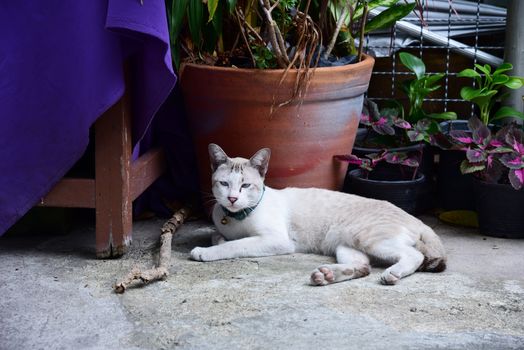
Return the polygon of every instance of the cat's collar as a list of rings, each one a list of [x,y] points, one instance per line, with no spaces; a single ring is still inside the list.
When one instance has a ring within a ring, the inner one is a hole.
[[[265,187],[264,185],[260,198],[256,204],[254,206],[246,208],[237,212],[232,212],[222,206],[221,207],[224,213],[224,215],[220,222],[224,225],[225,225],[229,222],[227,218],[232,218],[236,220],[241,221],[248,217],[256,208],[262,199],[263,196],[265,191]]]

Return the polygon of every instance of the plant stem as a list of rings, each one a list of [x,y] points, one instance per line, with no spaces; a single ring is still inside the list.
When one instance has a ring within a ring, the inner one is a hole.
[[[365,0],[363,12],[363,16],[361,21],[360,34],[359,43],[358,54],[357,58],[358,56],[357,62],[361,62],[362,58],[363,45],[365,28],[366,25],[368,13],[368,4]]]
[[[328,58],[332,51],[336,43],[337,38],[340,31],[344,22],[345,17],[346,17],[349,10],[350,5],[351,7],[351,2],[348,0],[346,0],[346,3],[342,10],[340,17],[338,18],[335,30],[325,51],[323,57],[324,59],[328,59]]]
[[[243,22],[243,17],[241,17],[241,14],[239,10],[235,8],[236,16],[240,30],[240,32],[245,42],[246,46],[251,58],[253,66],[255,69],[257,67],[255,58],[250,47],[250,45],[247,37],[245,31],[246,31],[244,27],[242,26],[242,22],[246,23],[245,22],[245,17]]]
[[[269,38],[278,63],[281,68],[285,68],[288,66],[289,62],[285,48],[284,40],[275,22],[272,17],[271,13],[274,8],[270,4],[269,0],[259,0],[262,8],[263,13],[268,25]],[[278,0],[275,5],[278,4]]]

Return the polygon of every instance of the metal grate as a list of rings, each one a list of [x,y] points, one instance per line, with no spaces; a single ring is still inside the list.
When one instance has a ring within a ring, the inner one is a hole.
[[[466,119],[474,113],[474,106],[470,103],[462,100],[459,93],[460,85],[475,84],[469,80],[455,77],[463,68],[473,68],[473,63],[488,63],[494,66],[500,64],[504,51],[504,47],[499,44],[503,43],[506,15],[505,9],[484,4],[480,1],[420,0],[423,10],[423,20],[413,15],[404,19],[383,35],[382,40],[376,40],[376,35],[366,37],[365,51],[377,57],[377,51],[387,57],[378,58],[370,86],[368,97],[377,101],[400,97],[397,86],[398,82],[411,73],[404,70],[399,63],[398,56],[399,50],[407,50],[423,59],[426,64],[428,73],[445,73],[442,83],[442,87],[437,94],[431,96],[424,103],[436,111],[460,110],[459,118]],[[413,26],[419,26],[418,35],[414,34]],[[438,62],[438,64],[427,63],[426,59]],[[406,36],[406,28],[411,31]],[[390,85],[388,89],[380,88]],[[493,39],[500,36],[500,40]]]

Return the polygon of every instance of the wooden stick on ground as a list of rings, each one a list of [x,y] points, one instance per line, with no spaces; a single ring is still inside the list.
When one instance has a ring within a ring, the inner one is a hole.
[[[170,264],[171,254],[171,247],[172,237],[175,231],[182,225],[189,215],[190,211],[187,207],[183,207],[174,214],[172,218],[167,221],[163,226],[161,230],[160,241],[161,241],[159,257],[159,262],[157,267],[148,270],[142,271],[138,267],[134,267],[128,275],[119,283],[115,284],[114,289],[116,293],[124,293],[127,287],[128,287],[135,281],[139,280],[146,285],[152,281],[163,279],[167,277],[169,273],[168,269]]]

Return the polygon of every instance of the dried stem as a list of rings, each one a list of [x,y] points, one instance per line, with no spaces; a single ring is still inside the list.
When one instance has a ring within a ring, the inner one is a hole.
[[[240,11],[236,8],[235,10],[236,16],[242,37],[245,41],[246,47],[250,55],[252,61],[253,67],[256,67],[256,61],[252,51],[250,47],[249,41],[246,35],[246,30],[242,24],[242,23],[246,23],[245,19],[241,15]]]
[[[269,0],[259,0],[261,5],[264,16],[268,24],[268,30],[270,42],[274,51],[275,56],[280,67],[285,69],[289,63],[289,59],[286,52],[285,43],[276,23],[273,19],[271,13],[274,8],[270,4]],[[275,4],[275,7],[278,3],[278,0]]]
[[[359,47],[358,49],[357,62],[360,62],[362,59],[363,44],[364,38],[365,33],[364,33],[367,20],[368,12],[368,3],[366,2],[365,1],[364,6],[363,13],[360,30]]]
[[[257,31],[257,30],[252,27],[249,23],[245,17],[245,16],[241,10],[236,9],[237,12],[240,17],[240,19],[244,25],[245,25],[251,35],[252,34],[255,38],[256,40],[262,43],[264,42],[264,41],[260,35]]]
[[[331,53],[336,43],[337,38],[346,17],[349,11],[351,6],[351,2],[348,0],[346,0],[346,3],[342,10],[340,17],[338,18],[335,30],[327,47],[323,55],[324,59],[327,59]]]
[[[184,222],[190,214],[190,208],[184,207],[174,214],[172,218],[165,223],[162,228],[160,238],[161,243],[159,255],[159,262],[157,267],[147,270],[142,270],[137,267],[133,267],[131,271],[122,281],[115,284],[114,289],[116,293],[124,293],[126,289],[136,281],[140,280],[143,284],[147,284],[153,281],[163,279],[167,277],[169,273],[168,269],[170,264],[171,254],[171,248],[172,236],[175,232]]]
[[[283,83],[290,68],[297,68],[297,73],[294,84],[293,91],[291,98],[278,104],[278,108],[282,107],[297,99],[299,100],[299,107],[302,103],[305,95],[309,86],[314,69],[318,63],[319,55],[315,55],[315,51],[317,47],[321,46],[321,38],[319,31],[316,27],[314,22],[307,13],[310,4],[310,0],[306,3],[305,12],[297,11],[294,20],[296,22],[297,34],[297,42],[295,46],[295,52],[290,62],[280,80],[279,85]],[[273,105],[270,114],[274,112]],[[316,56],[316,61],[312,61]],[[274,97],[274,105],[275,103],[275,95]]]

